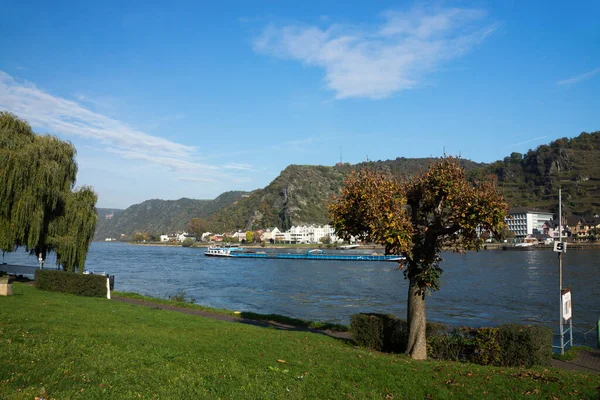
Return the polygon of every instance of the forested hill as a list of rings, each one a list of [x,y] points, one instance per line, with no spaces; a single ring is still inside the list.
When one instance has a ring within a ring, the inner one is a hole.
[[[398,158],[393,160],[362,163],[357,165],[341,164],[331,167],[325,166],[291,165],[282,171],[280,175],[265,188],[252,192],[248,198],[243,199],[236,204],[226,208],[215,214],[209,220],[209,224],[214,232],[239,229],[257,229],[276,226],[282,229],[287,229],[293,225],[310,224],[325,224],[329,222],[327,206],[332,195],[341,189],[344,179],[353,169],[368,167],[388,170],[394,174],[400,176],[410,175],[425,170],[434,159],[428,158],[409,159],[405,158]],[[467,170],[481,168],[482,164],[478,164],[468,160],[460,161]]]
[[[478,163],[463,159],[462,163],[471,179],[493,174],[497,176],[499,185],[510,207],[523,206],[557,212],[558,189],[563,188],[564,215],[577,215],[586,216],[600,214],[600,132],[584,133],[572,139],[563,138],[541,146],[524,154],[514,153],[503,159],[490,164]],[[286,229],[293,225],[314,223],[323,224],[328,222],[327,205],[332,195],[340,190],[343,180],[351,170],[366,167],[386,169],[400,177],[424,171],[433,159],[427,158],[414,159],[398,158],[393,160],[363,163],[356,165],[345,164],[332,167],[291,165],[287,168],[268,186],[255,192],[235,205],[224,209],[209,219],[214,232],[237,229],[255,229],[272,226]]]
[[[356,165],[340,164],[332,167],[324,166],[291,165],[266,187],[242,196],[243,192],[228,192],[213,200],[200,200],[182,199],[175,201],[150,200],[116,213],[112,220],[99,220],[96,238],[117,237],[122,233],[131,234],[137,231],[149,233],[162,233],[184,229],[191,218],[201,218],[208,221],[208,227],[214,232],[242,229],[257,229],[276,226],[282,229],[301,224],[328,224],[327,205],[332,195],[340,191],[344,179],[352,170],[367,167],[387,170],[397,176],[408,176],[423,171],[435,159],[427,158],[398,158],[394,160],[361,163]],[[573,139],[563,138],[541,146],[524,154],[513,153],[502,160],[489,164],[476,163],[465,159],[460,161],[472,179],[492,174],[498,176],[498,183],[511,207],[521,206],[553,211],[557,210],[559,188],[563,188],[563,199],[564,213],[585,216],[600,214],[600,132],[583,133]]]
[[[129,207],[125,210],[115,210],[112,219],[106,219],[106,215],[114,211],[107,209],[98,209],[99,217],[94,240],[102,240],[106,238],[119,238],[121,234],[130,235],[136,232],[141,232],[158,235],[185,229],[192,218],[207,218],[224,207],[230,206],[241,199],[247,192],[231,191],[222,194],[213,200],[197,200],[186,198],[182,198],[178,200],[166,200],[152,199]]]
[[[515,153],[482,169],[480,173],[492,173],[498,176],[499,184],[509,205],[516,206],[535,207],[556,212],[558,208],[558,189],[562,188],[563,212],[567,215],[575,215],[586,216],[600,214],[600,130],[592,133],[585,132],[574,138],[562,138],[541,146],[524,154]]]

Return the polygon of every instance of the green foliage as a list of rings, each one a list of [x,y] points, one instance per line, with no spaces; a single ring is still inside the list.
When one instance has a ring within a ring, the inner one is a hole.
[[[376,351],[400,353],[406,351],[406,322],[398,319],[394,315],[370,313],[371,314],[362,313],[360,314],[355,314],[351,316],[350,331],[354,341],[358,346],[365,347]]]
[[[0,251],[13,251],[16,247],[24,246],[33,253],[40,254],[45,258],[47,252],[56,251],[57,263],[67,270],[82,270],[96,224],[95,204],[97,197],[90,187],[84,187],[73,192],[77,170],[74,145],[48,135],[36,135],[28,124],[10,113],[0,112]]]
[[[148,241],[150,240],[150,236],[148,233],[144,232],[135,232],[132,237],[132,241],[137,242],[143,242]]]
[[[209,231],[210,229],[208,224],[206,220],[201,218],[192,218],[188,225],[188,231],[192,234],[197,237],[201,237],[203,233]]]
[[[540,326],[533,326],[510,324],[498,326],[498,338],[499,346],[502,350],[501,359],[501,366],[522,366],[528,368],[535,365],[546,366],[550,365],[552,358],[552,329]]]
[[[195,303],[196,298],[190,297],[189,296],[189,300],[184,290],[180,290],[180,291],[175,294],[176,295],[169,296],[169,300],[180,303],[188,303],[192,304]]]
[[[249,231],[247,231],[246,234],[246,239],[245,237],[246,243],[248,243],[249,244],[253,242],[254,236],[253,232]]]
[[[502,348],[498,338],[499,328],[484,328],[486,327],[474,330],[473,335],[473,347],[474,345],[473,355],[471,360],[476,363],[483,365],[500,365],[502,360]]]
[[[185,238],[182,243],[182,247],[191,247],[194,243],[195,241],[191,238]]]
[[[439,360],[459,361],[464,359],[465,355],[469,353],[469,349],[471,342],[469,337],[465,333],[465,329],[456,328],[450,332],[446,332],[445,329],[432,333],[427,336],[427,353],[428,357]]]
[[[516,367],[549,366],[552,356],[552,332],[550,328],[535,326],[510,324],[492,328],[455,328],[451,333],[441,332],[427,336],[428,356],[440,360],[464,360],[483,365],[489,365],[509,367]]]
[[[79,274],[63,271],[41,269],[35,271],[35,284],[37,288],[42,290],[75,294],[79,296],[100,297],[105,297],[107,292],[106,282],[107,278],[101,275],[93,275]]]
[[[360,313],[351,315],[350,331],[354,342],[359,346],[382,352],[403,353],[407,350],[408,326],[407,321],[390,314],[366,313]],[[428,338],[445,334],[446,326],[442,324],[434,323],[427,323],[426,330],[427,339]]]

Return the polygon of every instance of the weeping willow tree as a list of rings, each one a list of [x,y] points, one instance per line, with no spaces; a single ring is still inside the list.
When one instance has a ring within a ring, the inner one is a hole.
[[[97,217],[95,207],[97,196],[90,187],[83,187],[73,192],[77,171],[77,166],[74,159],[76,152],[72,144],[49,135],[35,135],[28,123],[7,112],[0,112],[0,251],[5,252],[13,251],[19,247],[24,247],[32,253],[39,254],[45,259],[47,253],[52,251],[56,253],[57,263],[64,269],[70,271],[78,270],[82,272],[95,228]]]

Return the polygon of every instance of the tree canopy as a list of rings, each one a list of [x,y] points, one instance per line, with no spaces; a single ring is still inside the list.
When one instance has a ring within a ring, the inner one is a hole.
[[[55,251],[57,258],[57,263],[66,270],[83,269],[88,249],[92,239],[97,219],[95,206],[97,197],[90,187],[83,187],[73,191],[77,172],[75,157],[76,151],[72,144],[49,135],[35,135],[28,123],[7,112],[0,112],[0,251],[9,252],[21,246],[33,253],[41,254],[44,259],[49,251]]]
[[[413,358],[426,359],[425,322],[425,291],[439,290],[439,280],[442,273],[440,252],[445,249],[460,253],[470,250],[479,250],[484,242],[478,233],[487,231],[498,236],[505,226],[504,220],[508,213],[508,206],[495,186],[494,180],[469,182],[457,158],[443,157],[435,162],[423,173],[409,179],[399,180],[384,172],[365,169],[353,173],[347,178],[340,196],[335,198],[329,207],[331,219],[338,236],[346,239],[355,236],[384,245],[387,254],[403,254],[407,261],[401,266],[409,283],[408,305],[407,309],[409,329],[408,346],[407,351]]]

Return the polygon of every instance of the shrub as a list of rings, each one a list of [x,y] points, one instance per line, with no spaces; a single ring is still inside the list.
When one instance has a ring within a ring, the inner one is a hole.
[[[193,245],[194,241],[192,238],[185,238],[182,243],[182,247],[191,247]]]
[[[387,352],[402,353],[406,352],[408,335],[408,326],[407,321],[403,319],[399,319],[395,316],[387,314],[365,313],[351,315],[350,329],[353,339],[357,345],[378,351]],[[446,326],[442,324],[431,323],[427,323],[426,334],[429,337],[446,331]]]
[[[528,368],[535,365],[546,366],[550,365],[552,358],[552,330],[546,327],[525,325],[507,324],[498,327],[498,340],[501,351],[501,365],[506,366],[523,366]]]
[[[173,300],[172,301],[185,303],[188,302],[192,304],[195,303],[195,298],[190,297],[189,300],[184,290],[181,290],[174,295],[168,296],[169,300]]]
[[[466,354],[470,353],[470,349],[472,346],[472,342],[470,332],[470,328],[455,328],[452,332],[442,331],[432,332],[427,335],[427,351],[428,357],[435,359],[457,361],[464,359]]]
[[[353,339],[357,345],[378,351],[391,352],[404,352],[406,349],[406,322],[388,314],[362,313],[352,315],[351,320],[350,329]]]
[[[69,293],[82,296],[99,297],[105,297],[107,292],[106,285],[106,277],[101,275],[88,275],[62,271],[52,270],[44,270],[38,269],[35,273],[35,284],[37,288],[42,290]]]
[[[499,328],[480,328],[474,330],[473,347],[473,354],[470,361],[483,365],[501,365],[502,355],[502,350],[498,338]]]

